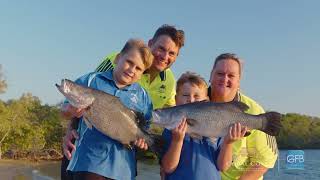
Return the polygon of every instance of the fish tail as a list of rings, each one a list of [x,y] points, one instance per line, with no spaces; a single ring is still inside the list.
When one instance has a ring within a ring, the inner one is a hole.
[[[261,130],[268,134],[272,136],[277,136],[279,134],[280,130],[282,127],[281,123],[281,119],[282,115],[280,113],[276,112],[268,112],[263,115],[266,119],[265,118],[265,124],[264,128]]]

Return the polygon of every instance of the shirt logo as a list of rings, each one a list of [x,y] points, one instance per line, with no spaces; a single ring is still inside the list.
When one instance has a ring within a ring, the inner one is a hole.
[[[137,104],[138,103],[138,99],[136,95],[137,94],[130,94],[130,99],[133,103]]]
[[[159,87],[159,93],[165,93],[166,86],[163,84]]]

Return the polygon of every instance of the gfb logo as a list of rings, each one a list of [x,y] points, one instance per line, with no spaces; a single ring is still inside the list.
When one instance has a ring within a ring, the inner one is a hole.
[[[286,157],[286,165],[287,169],[304,169],[304,151],[302,150],[288,150]]]

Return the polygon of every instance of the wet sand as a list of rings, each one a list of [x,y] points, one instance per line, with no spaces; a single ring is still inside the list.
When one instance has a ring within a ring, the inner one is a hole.
[[[24,160],[0,160],[0,179],[3,180],[32,180],[32,172],[35,170],[39,170],[41,173],[41,175],[50,176],[48,177],[53,177],[53,179],[59,179],[60,173],[58,167],[60,166],[60,162],[48,161],[35,162],[31,162]],[[36,173],[37,175],[40,173]]]
[[[288,169],[287,167],[286,160],[287,150],[280,150],[280,155],[275,168],[269,170],[264,179],[280,180],[284,180],[291,179],[289,180],[302,179],[312,179],[319,180],[320,174],[319,168],[320,166],[320,150],[304,150],[305,154],[304,159],[304,170]],[[0,180],[27,180],[32,179],[32,170],[36,169],[39,170],[40,174],[52,177],[51,179],[60,179],[60,162],[49,161],[45,161],[37,163],[30,162],[26,161],[6,160],[0,160]],[[159,171],[159,165],[154,163],[138,161],[138,173],[137,180],[160,180]],[[36,180],[44,180],[42,176],[41,178],[36,178]],[[48,180],[47,177],[45,180]]]
[[[0,160],[0,180],[32,180],[33,174],[31,173],[35,170],[39,170],[37,171],[35,180],[51,180],[60,179],[60,161],[56,162],[57,161],[51,161],[31,162],[24,160]],[[159,165],[148,162],[147,161],[143,162],[138,162],[138,176],[135,178],[138,180],[149,180],[151,179],[156,180],[160,180],[159,171]]]

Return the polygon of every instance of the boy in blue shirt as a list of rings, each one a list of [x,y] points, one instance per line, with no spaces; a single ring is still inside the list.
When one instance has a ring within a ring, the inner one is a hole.
[[[112,95],[117,96],[124,105],[133,110],[143,113],[146,120],[150,120],[151,116],[152,106],[151,100],[145,90],[141,86],[136,83],[146,69],[150,67],[152,63],[153,57],[149,48],[140,40],[131,39],[126,43],[124,47],[115,59],[116,66],[115,69],[100,73],[90,73],[79,78],[76,83],[96,89],[100,90]],[[136,165],[135,150],[126,148],[119,142],[103,134],[94,128],[89,129],[82,119],[78,131],[80,136],[76,143],[76,149],[69,164],[68,169],[73,172],[73,178],[79,180],[104,179],[126,179],[131,180],[135,178],[136,174]],[[68,103],[64,103],[62,110],[63,114],[66,118],[70,119],[74,117],[80,118],[86,109],[77,109]],[[135,142],[135,145],[142,149],[149,148],[142,138]]]
[[[165,175],[164,174],[166,180],[185,180],[189,179],[191,180],[216,179],[221,179],[219,170],[225,170],[230,167],[232,159],[232,148],[231,144],[235,141],[243,137],[247,129],[239,124],[237,123],[230,128],[229,134],[224,137],[224,141],[218,138],[216,142],[212,142],[209,138],[204,137],[201,139],[196,139],[191,137],[187,134],[185,134],[187,130],[187,124],[185,118],[176,128],[171,131],[167,129],[164,130],[162,135],[165,140],[164,154],[161,160],[161,168]],[[203,78],[194,73],[188,72],[182,74],[177,82],[176,99],[176,105],[180,105],[193,102],[209,100],[207,93],[208,86]]]

